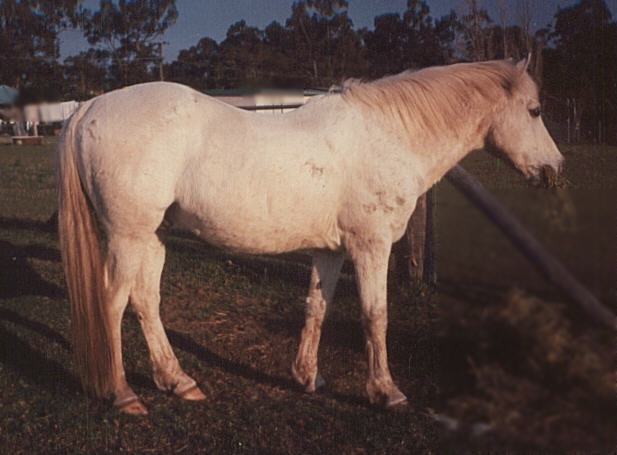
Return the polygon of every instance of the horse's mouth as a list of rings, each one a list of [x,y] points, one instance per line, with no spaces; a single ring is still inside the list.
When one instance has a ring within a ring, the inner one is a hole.
[[[543,165],[536,174],[535,173],[529,177],[529,181],[533,187],[550,189],[551,188],[567,188],[571,183],[563,173],[549,165]]]

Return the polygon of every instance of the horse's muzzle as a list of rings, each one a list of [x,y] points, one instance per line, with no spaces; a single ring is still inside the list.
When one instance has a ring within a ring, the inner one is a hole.
[[[540,170],[538,177],[536,177],[537,182],[531,182],[539,186],[546,188],[564,188],[569,186],[570,182],[562,172],[564,160],[563,159],[555,166],[545,165]]]

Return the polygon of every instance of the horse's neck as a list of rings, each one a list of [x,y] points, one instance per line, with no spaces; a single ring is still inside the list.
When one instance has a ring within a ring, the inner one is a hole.
[[[388,148],[387,152],[402,155],[414,154],[411,160],[402,160],[401,163],[408,163],[411,167],[408,171],[418,183],[418,189],[421,195],[438,181],[453,167],[471,151],[483,147],[490,123],[490,106],[469,110],[474,114],[462,116],[460,120],[462,126],[455,131],[445,129],[437,134],[421,131],[414,135],[401,134],[397,136],[393,131],[391,121],[353,109],[338,96],[327,96],[315,100],[295,112],[268,119],[269,124],[261,130],[271,132],[280,129],[286,132],[292,125],[295,132],[304,132],[302,141],[308,141],[315,131],[321,131],[327,135],[331,135],[330,141],[335,144],[342,142],[353,150],[352,155],[361,149],[374,156],[374,151],[366,148],[383,147]],[[411,137],[411,143],[406,141]],[[377,127],[381,122],[382,128]]]
[[[461,123],[465,124],[459,131],[444,130],[438,135],[429,136],[425,135],[418,141],[418,156],[424,175],[422,192],[426,191],[442,178],[452,168],[467,155],[474,150],[483,149],[490,124],[490,118],[486,112],[478,113],[470,117],[461,118]]]

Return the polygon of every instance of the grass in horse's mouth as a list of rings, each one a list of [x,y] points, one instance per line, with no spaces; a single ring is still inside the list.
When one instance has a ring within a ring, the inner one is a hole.
[[[565,175],[564,173],[558,174],[550,165],[546,165],[542,167],[540,175],[541,175],[541,185],[545,188],[566,188],[572,184]]]

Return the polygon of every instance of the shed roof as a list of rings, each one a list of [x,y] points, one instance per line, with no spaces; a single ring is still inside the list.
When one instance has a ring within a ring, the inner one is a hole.
[[[17,98],[18,94],[17,90],[5,85],[0,85],[0,105],[12,105]]]
[[[238,97],[242,96],[263,95],[298,95],[311,96],[325,93],[328,91],[316,89],[263,89],[242,88],[238,89],[209,89],[201,91],[204,93],[211,96]]]

